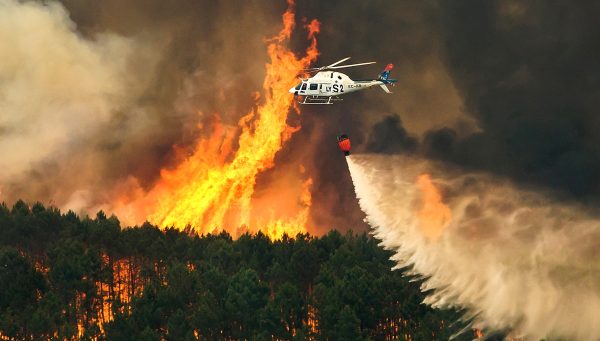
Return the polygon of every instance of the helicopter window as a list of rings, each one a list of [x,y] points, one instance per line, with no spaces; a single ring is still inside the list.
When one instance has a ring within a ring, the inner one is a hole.
[[[310,88],[308,89],[313,90],[317,90],[318,88],[318,84],[313,84],[315,83],[311,84],[310,83]]]
[[[303,83],[299,83],[295,88],[295,90],[300,90],[300,88],[302,84]]]
[[[306,90],[307,86],[306,83],[302,83],[301,91],[302,89],[302,91]]]

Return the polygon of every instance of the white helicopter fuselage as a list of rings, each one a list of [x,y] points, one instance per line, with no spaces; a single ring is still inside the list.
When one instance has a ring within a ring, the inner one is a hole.
[[[295,96],[300,104],[333,104],[333,101],[341,101],[340,96],[350,93],[367,89],[374,86],[380,86],[383,91],[390,93],[387,84],[393,85],[398,81],[389,77],[393,64],[389,63],[379,75],[377,79],[361,80],[353,80],[345,74],[335,71],[337,69],[367,65],[373,64],[376,62],[368,62],[346,65],[339,65],[351,58],[347,57],[327,66],[308,69],[303,70],[309,72],[317,72],[314,76],[306,79],[301,79],[301,83],[289,90]]]
[[[311,78],[303,79],[302,82],[295,87],[290,89],[290,93],[299,96],[310,96],[325,97],[340,96],[345,94],[362,90],[378,85],[384,85],[384,82],[377,80],[353,80],[345,74],[333,71],[321,71]]]

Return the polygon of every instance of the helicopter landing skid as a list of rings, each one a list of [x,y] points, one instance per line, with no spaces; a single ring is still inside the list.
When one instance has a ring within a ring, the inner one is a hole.
[[[303,104],[319,104],[323,105],[334,104],[334,101],[342,101],[343,99],[336,96],[304,96],[303,100],[301,102],[299,99],[298,103]]]

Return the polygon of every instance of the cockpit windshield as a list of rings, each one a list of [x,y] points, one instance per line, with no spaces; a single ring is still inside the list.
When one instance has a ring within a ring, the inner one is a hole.
[[[301,83],[300,83],[294,88],[296,91],[301,90],[302,90],[302,91],[307,89],[307,83],[303,82]]]

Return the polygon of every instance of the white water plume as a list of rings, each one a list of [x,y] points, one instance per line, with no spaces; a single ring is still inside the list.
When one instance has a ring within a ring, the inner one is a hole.
[[[395,252],[393,259],[401,267],[411,266],[413,271],[426,278],[421,289],[432,290],[425,302],[435,307],[458,307],[466,309],[468,317],[474,317],[474,326],[490,330],[510,330],[513,335],[535,340],[542,338],[566,338],[570,340],[597,340],[600,336],[600,219],[593,217],[584,207],[552,201],[542,194],[520,189],[506,180],[498,180],[484,174],[464,174],[428,161],[402,156],[378,155],[353,155],[347,159],[358,199],[376,238],[380,239],[383,246]]]

